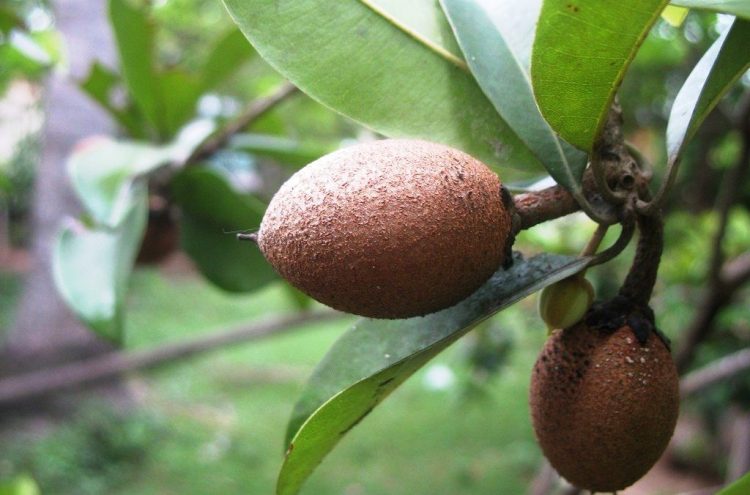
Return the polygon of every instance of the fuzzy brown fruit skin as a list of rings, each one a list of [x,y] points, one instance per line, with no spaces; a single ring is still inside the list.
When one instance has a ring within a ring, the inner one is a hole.
[[[626,488],[645,475],[661,455],[668,444],[675,427],[679,405],[678,374],[667,345],[652,331],[641,345],[628,325],[613,331],[595,329],[584,321],[570,328],[552,335],[547,341],[533,369],[530,393],[530,406],[534,429],[545,456],[560,475],[576,486],[596,492],[611,492]]]
[[[286,280],[315,299],[336,309],[372,318],[404,318],[424,315],[456,304],[481,286],[501,266],[511,227],[511,218],[503,203],[500,180],[487,166],[463,152],[432,142],[394,139],[361,144],[340,150],[315,161],[298,172],[283,185],[269,204],[258,234],[258,244],[266,258]]]

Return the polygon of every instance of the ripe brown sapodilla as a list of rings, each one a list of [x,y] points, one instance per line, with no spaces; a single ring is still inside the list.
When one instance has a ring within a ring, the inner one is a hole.
[[[614,330],[600,329],[584,320],[571,328],[555,332],[547,341],[533,369],[530,393],[530,406],[535,433],[545,455],[560,475],[576,486],[595,492],[612,492],[626,488],[645,475],[662,454],[672,436],[678,415],[679,399],[677,371],[665,342],[653,331],[648,331],[642,343],[628,324]]]
[[[481,286],[503,263],[511,226],[510,214],[504,206],[500,180],[486,165],[461,151],[427,141],[391,139],[356,145],[324,156],[299,171],[282,186],[270,203],[258,233],[258,244],[265,257],[286,280],[315,299],[336,309],[372,318],[403,318],[424,315],[456,304]]]

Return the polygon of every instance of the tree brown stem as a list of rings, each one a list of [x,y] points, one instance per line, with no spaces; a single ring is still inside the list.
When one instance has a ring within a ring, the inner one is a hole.
[[[676,363],[680,371],[686,370],[691,363],[698,345],[708,337],[713,329],[714,319],[725,306],[729,304],[736,290],[746,281],[750,271],[740,269],[740,277],[727,279],[722,276],[725,258],[723,246],[729,220],[731,208],[739,197],[741,189],[750,170],[750,97],[744,101],[736,120],[737,125],[740,129],[743,137],[742,151],[738,161],[726,176],[718,197],[719,223],[717,231],[712,240],[711,252],[707,277],[708,281],[708,288],[696,314],[687,331],[681,347],[676,356]]]
[[[750,369],[750,348],[746,348],[723,357],[713,362],[698,370],[692,372],[686,375],[681,379],[680,386],[681,397],[683,397],[697,393],[715,384],[723,381],[747,370]]]
[[[322,311],[280,317],[249,326],[203,336],[153,349],[129,352],[116,351],[101,356],[56,367],[9,377],[0,380],[0,407],[44,396],[64,390],[99,381],[133,370],[151,368],[227,346],[260,338],[270,335],[288,331],[303,323],[321,322],[341,317],[340,313],[329,311]]]
[[[297,87],[286,81],[272,94],[264,98],[256,99],[239,115],[228,123],[194,150],[192,154],[185,160],[185,164],[191,164],[213,154],[220,149],[229,141],[231,137],[251,125],[280,103],[284,101],[289,97],[300,92]]]

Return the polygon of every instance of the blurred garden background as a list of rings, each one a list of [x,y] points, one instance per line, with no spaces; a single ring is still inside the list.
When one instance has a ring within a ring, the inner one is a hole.
[[[185,218],[198,218],[181,205],[179,195],[156,180],[149,185],[149,227],[122,302],[122,330],[113,343],[79,323],[57,294],[51,273],[51,246],[60,227],[81,212],[66,173],[66,159],[83,138],[94,135],[167,144],[189,126],[208,121],[246,123],[233,142],[224,142],[205,159],[228,184],[227,203],[205,206],[231,209],[236,197],[265,204],[284,179],[317,156],[354,142],[380,137],[295,91],[245,43],[219,0],[168,0],[89,2],[82,0],[2,0],[0,16],[0,494],[271,494],[283,455],[285,425],[304,382],[335,340],[357,320],[345,314],[313,320],[325,310],[266,272],[262,284],[247,283],[256,269],[235,253],[256,247],[234,242],[233,229],[257,229],[257,218],[244,225],[213,223],[216,241],[204,247],[183,230]],[[304,487],[305,494],[501,494],[562,492],[545,467],[528,416],[527,394],[531,367],[547,334],[533,295],[482,324],[415,375],[345,439]],[[689,149],[667,210],[666,250],[653,303],[660,329],[671,339],[682,373],[705,369],[750,345],[750,312],[745,284],[750,278],[750,188],[746,179],[750,144],[750,77],[746,74],[710,117]],[[682,415],[672,444],[653,472],[623,494],[710,493],[750,469],[750,375],[746,366],[683,397]],[[619,92],[629,138],[660,173],[664,157],[663,131],[673,98],[694,64],[719,33],[726,16],[691,11],[684,20],[659,20]],[[228,344],[210,340],[186,357],[157,359],[149,369],[130,369],[91,383],[27,394],[1,394],[15,377],[116,352],[125,357],[234,332],[245,335]],[[581,213],[524,231],[515,246],[525,254],[548,252],[576,255],[583,249],[595,226]],[[166,118],[158,123],[132,109],[138,106],[118,75],[134,80],[123,60],[149,52],[164,84],[158,112]],[[600,297],[615,293],[633,254],[629,249],[616,261],[587,272]],[[292,316],[295,321],[256,338],[251,329]],[[535,178],[509,169],[503,176],[504,183],[523,183]],[[138,27],[148,26],[149,37],[142,38]]]

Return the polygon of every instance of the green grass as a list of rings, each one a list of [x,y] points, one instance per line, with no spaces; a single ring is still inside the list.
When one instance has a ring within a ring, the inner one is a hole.
[[[136,376],[136,387],[143,402],[141,410],[122,415],[92,403],[57,431],[41,440],[5,445],[0,453],[0,478],[30,472],[46,494],[181,495],[272,493],[283,452],[282,442],[287,419],[304,381],[331,344],[354,320],[347,318],[330,323],[308,325],[288,334],[226,349]],[[500,322],[517,342],[502,373],[485,384],[481,394],[467,394],[469,377],[463,342],[443,353],[434,363],[448,366],[457,376],[456,386],[437,391],[425,387],[425,369],[408,381],[344,439],[307,483],[302,494],[423,494],[440,495],[518,493],[525,491],[540,457],[531,432],[526,397],[530,368],[544,332],[522,333],[525,327],[538,325],[528,304],[501,314]],[[250,296],[229,296],[192,277],[164,278],[154,271],[139,271],[132,282],[126,343],[128,348],[141,348],[238,325],[294,309],[294,302],[280,285]]]

